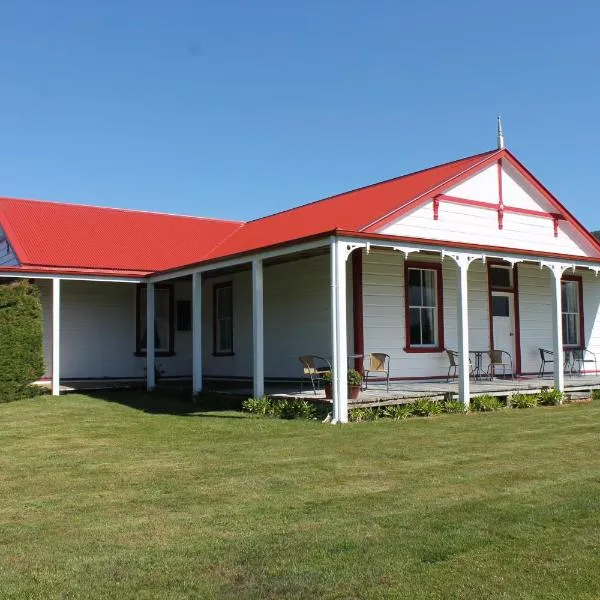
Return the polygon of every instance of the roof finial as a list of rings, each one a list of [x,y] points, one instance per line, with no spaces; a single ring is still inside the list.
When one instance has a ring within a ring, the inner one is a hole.
[[[498,150],[501,150],[505,148],[505,144],[501,118],[499,115],[497,118],[498,123],[497,134],[497,144]]]

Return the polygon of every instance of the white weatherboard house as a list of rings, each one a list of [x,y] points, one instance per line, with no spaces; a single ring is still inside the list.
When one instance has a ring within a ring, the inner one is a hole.
[[[366,187],[246,223],[16,199],[0,199],[0,277],[33,279],[41,289],[44,312],[46,375],[58,395],[61,380],[146,378],[148,389],[155,387],[155,363],[160,364],[165,377],[192,377],[194,391],[200,391],[206,377],[252,378],[255,396],[263,395],[265,379],[300,377],[299,355],[314,354],[331,357],[333,368],[334,421],[346,422],[348,410],[346,381],[349,354],[389,353],[392,381],[446,377],[449,361],[445,348],[458,351],[459,397],[467,404],[470,392],[469,355],[471,349],[503,349],[513,357],[513,374],[525,377],[540,369],[540,347],[554,351],[554,386],[564,389],[564,349],[585,348],[600,354],[600,244],[552,194],[500,143],[498,149]]]

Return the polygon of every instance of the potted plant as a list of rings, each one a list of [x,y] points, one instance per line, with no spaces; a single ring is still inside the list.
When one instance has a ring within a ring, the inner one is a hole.
[[[354,400],[358,398],[360,392],[362,379],[361,374],[357,370],[353,369],[349,369],[347,374],[348,386],[348,398]]]
[[[348,388],[347,393],[348,398],[353,400],[357,399],[361,388],[362,377],[358,371],[354,369],[349,369],[347,375]],[[332,375],[330,371],[328,371],[322,374],[322,379],[324,383],[325,393],[326,399],[332,399]]]

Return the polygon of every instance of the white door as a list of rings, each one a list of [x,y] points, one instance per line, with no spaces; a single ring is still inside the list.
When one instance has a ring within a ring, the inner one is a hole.
[[[511,356],[514,369],[515,354],[514,297],[513,293],[493,291],[492,294],[492,309],[494,349],[507,351]]]

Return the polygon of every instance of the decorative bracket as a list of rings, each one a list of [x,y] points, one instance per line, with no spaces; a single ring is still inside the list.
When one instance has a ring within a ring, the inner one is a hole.
[[[440,201],[438,197],[434,197],[433,200],[433,216],[434,220],[438,220],[439,218],[439,207]]]
[[[401,252],[404,254],[404,258],[406,259],[410,253],[417,253],[422,251],[422,249],[418,248],[412,248],[406,247],[394,246],[393,249],[395,251]]]
[[[473,254],[463,253],[449,252],[445,250],[442,250],[442,258],[449,257],[453,259],[457,264],[460,268],[464,268],[468,269],[471,263],[476,260],[480,260],[485,261],[485,256],[481,254]]]
[[[547,261],[540,261],[540,267],[541,271],[545,266],[553,273],[554,277],[560,280],[563,274],[567,269],[571,268],[575,269],[575,265],[566,264]]]
[[[553,219],[554,235],[555,238],[558,237],[559,223],[559,221],[560,219],[558,215],[553,215]]]
[[[364,243],[353,243],[347,242],[349,243],[343,243],[343,246],[341,247],[345,253],[345,260],[349,259],[348,258],[355,249],[362,248],[366,248],[368,244]]]

